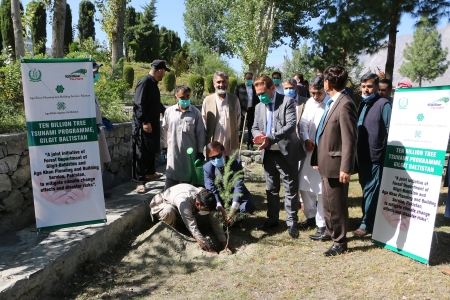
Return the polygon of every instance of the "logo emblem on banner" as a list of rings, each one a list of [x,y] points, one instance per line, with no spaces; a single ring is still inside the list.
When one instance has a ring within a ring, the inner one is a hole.
[[[420,113],[419,115],[418,113],[417,119],[419,122],[424,120],[424,114]]]
[[[57,109],[60,110],[65,110],[66,108],[66,104],[63,102],[58,102],[57,105]]]
[[[85,69],[79,69],[75,71],[68,75],[65,75],[65,77],[70,79],[71,80],[84,80],[83,76],[84,77],[86,77],[87,70]]]
[[[28,72],[28,76],[29,76],[31,82],[37,82],[41,81],[42,74],[40,70],[36,70],[36,67]]]
[[[399,108],[402,109],[406,109],[408,104],[408,99],[406,98],[400,98],[398,102],[399,104]]]
[[[61,85],[57,85],[56,89],[54,89],[58,92],[56,93],[63,93],[64,89],[65,88]]]

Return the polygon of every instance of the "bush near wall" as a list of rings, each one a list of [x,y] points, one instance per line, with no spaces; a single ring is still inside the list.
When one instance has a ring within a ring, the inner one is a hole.
[[[229,77],[229,81],[228,92],[234,94],[234,92],[238,82],[237,83],[237,79],[233,77]]]
[[[165,76],[162,79],[162,85],[166,92],[171,92],[174,90],[176,81],[176,78],[173,72],[166,72]]]
[[[190,75],[188,79],[188,85],[191,89],[192,91],[191,95],[194,96],[191,98],[197,99],[201,99],[203,95],[205,85],[205,81],[203,77],[199,75]]]
[[[129,88],[131,89],[133,85],[134,81],[134,68],[131,66],[127,66],[129,65],[125,66],[124,65],[123,74],[123,79],[129,84]]]
[[[209,93],[211,94],[215,92],[214,84],[213,83],[213,75],[211,74],[212,75],[207,75],[205,78],[205,82],[206,88],[208,92]]]

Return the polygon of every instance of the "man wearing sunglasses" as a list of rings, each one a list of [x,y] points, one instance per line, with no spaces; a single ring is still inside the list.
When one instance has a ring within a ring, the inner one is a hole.
[[[151,215],[152,221],[158,220],[162,221],[175,228],[177,220],[181,219],[194,238],[203,250],[211,253],[218,254],[202,234],[199,229],[196,220],[196,216],[201,215],[208,215],[210,223],[218,241],[222,243],[223,247],[226,247],[226,238],[223,229],[220,225],[219,221],[212,212],[216,211],[216,201],[214,195],[208,190],[201,188],[197,188],[189,184],[182,184],[173,186],[165,191],[154,196],[150,204]]]

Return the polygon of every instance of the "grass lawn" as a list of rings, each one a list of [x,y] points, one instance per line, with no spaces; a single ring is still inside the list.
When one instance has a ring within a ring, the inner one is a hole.
[[[134,267],[121,261],[129,251],[133,238],[133,234],[116,249],[102,256],[99,260],[86,264],[68,286],[65,294],[54,295],[55,299],[92,299],[102,296],[107,299],[291,299],[450,299],[450,276],[443,274],[441,269],[450,269],[450,220],[443,217],[444,205],[447,187],[441,193],[436,221],[436,230],[439,243],[433,238],[430,260],[430,267],[418,262],[372,244],[370,238],[359,239],[349,238],[349,252],[337,257],[325,257],[321,254],[331,246],[331,242],[314,242],[307,237],[316,230],[301,231],[298,239],[289,238],[284,221],[286,213],[281,209],[281,226],[267,233],[251,231],[252,228],[266,221],[265,182],[255,180],[245,183],[253,194],[257,210],[255,215],[243,221],[244,228],[231,228],[231,243],[237,250],[236,255],[204,256],[195,260],[166,260],[161,248],[161,257],[149,257],[142,253],[142,260],[147,261],[144,267]],[[361,216],[361,190],[356,176],[352,176],[349,199],[349,231],[358,228]],[[252,173],[262,175],[261,168],[252,168]],[[306,218],[299,212],[300,222]],[[89,279],[84,278],[85,274],[90,274]],[[208,230],[205,226],[202,230]]]

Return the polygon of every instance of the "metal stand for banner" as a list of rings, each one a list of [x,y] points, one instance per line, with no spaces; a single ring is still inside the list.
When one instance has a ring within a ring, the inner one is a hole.
[[[440,244],[439,243],[438,238],[437,236],[437,232],[436,229],[434,229],[434,233],[436,241],[436,243]]]

